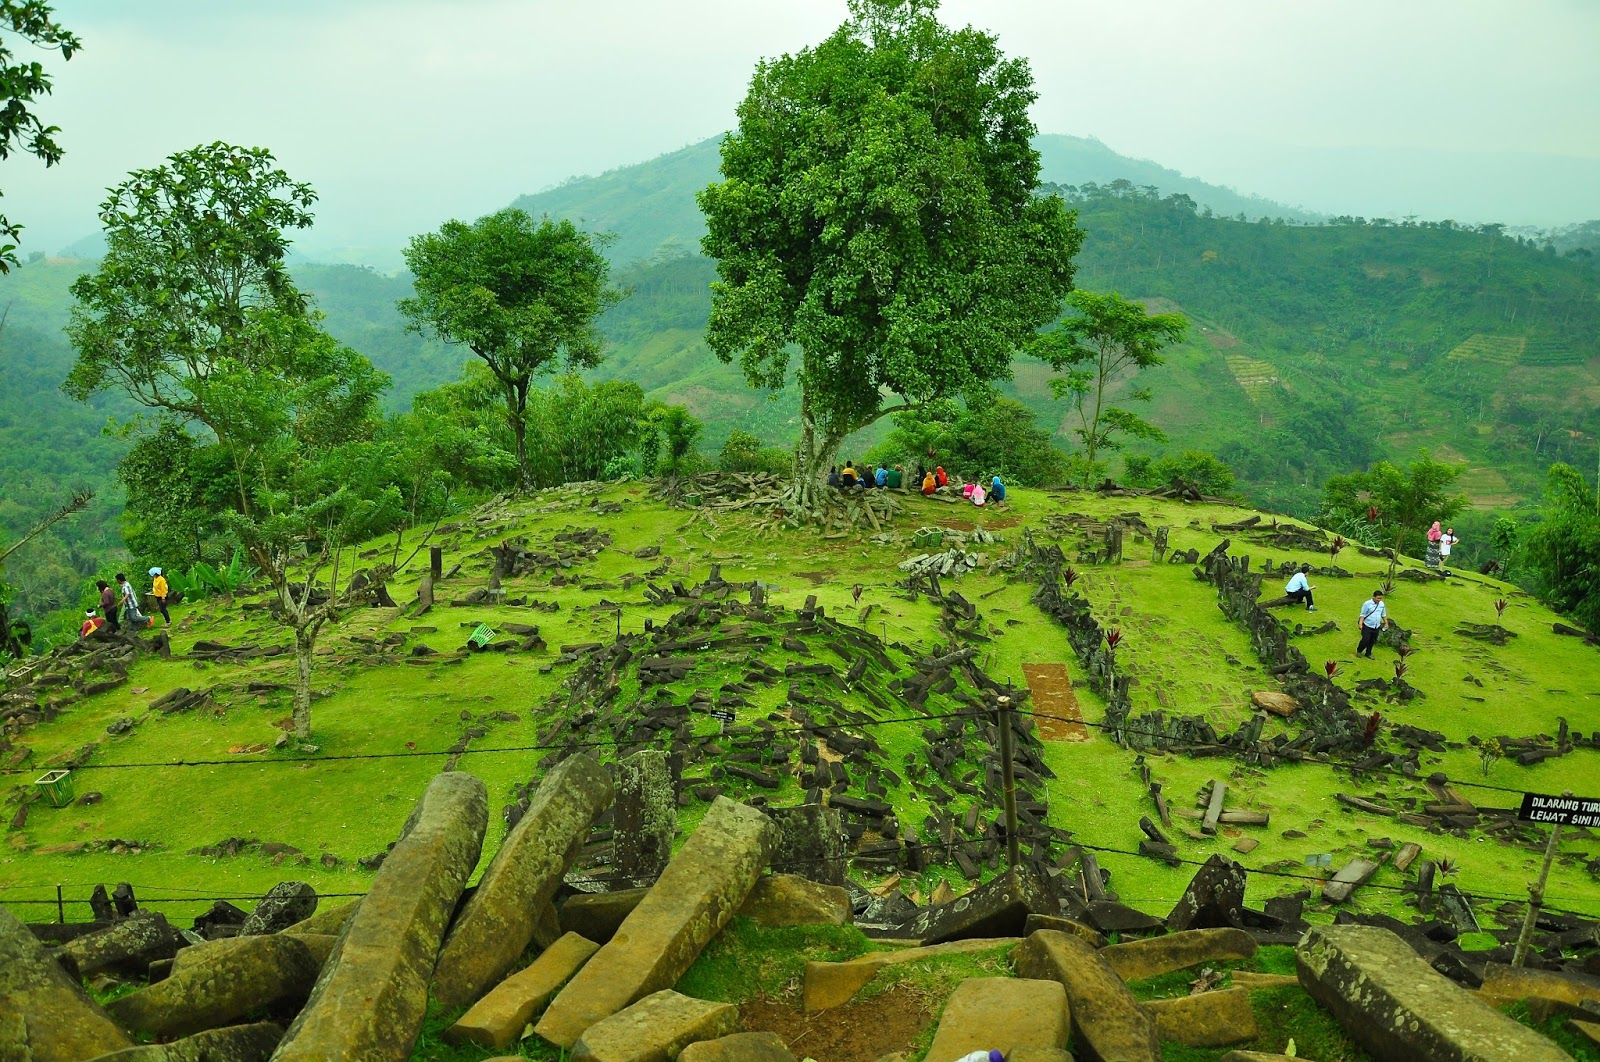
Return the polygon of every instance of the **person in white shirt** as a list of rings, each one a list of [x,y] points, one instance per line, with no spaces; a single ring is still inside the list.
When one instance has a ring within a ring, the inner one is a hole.
[[[1448,528],[1439,541],[1439,546],[1441,562],[1441,570],[1447,569],[1452,547],[1460,541],[1454,534],[1453,528]]]
[[[1360,609],[1360,617],[1361,633],[1356,654],[1372,660],[1372,649],[1375,645],[1381,630],[1386,628],[1389,624],[1382,590],[1376,590],[1369,601],[1363,603]]]
[[[1285,587],[1285,595],[1294,603],[1298,604],[1303,603],[1308,611],[1316,611],[1312,592],[1315,588],[1308,583],[1309,564],[1302,564],[1299,569],[1290,579]]]

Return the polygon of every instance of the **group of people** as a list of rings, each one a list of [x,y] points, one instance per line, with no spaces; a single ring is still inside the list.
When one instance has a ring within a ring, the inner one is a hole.
[[[1453,527],[1441,530],[1440,521],[1435,521],[1427,533],[1427,542],[1425,562],[1429,569],[1447,570],[1452,547],[1461,541],[1455,535]]]
[[[1363,602],[1359,610],[1360,635],[1356,655],[1372,659],[1372,651],[1382,630],[1390,626],[1382,589],[1374,591],[1370,599]],[[1314,601],[1315,586],[1308,582],[1311,565],[1302,563],[1299,568],[1290,578],[1285,587],[1285,595],[1292,603],[1303,604],[1308,612],[1317,611]]]
[[[917,468],[910,481],[914,488],[920,483],[920,491],[925,497],[940,493],[960,493],[964,499],[979,507],[1006,501],[1006,487],[999,475],[992,476],[986,489],[980,479],[969,482],[953,480],[941,465],[931,469]],[[906,475],[901,465],[875,467],[869,464],[858,469],[854,462],[846,462],[843,468],[833,467],[827,477],[827,485],[840,489],[906,489]]]
[[[145,616],[140,607],[138,594],[124,572],[115,574],[115,588],[103,580],[97,580],[96,585],[99,592],[99,609],[88,609],[80,629],[80,637],[84,639],[102,628],[107,628],[114,634],[119,634],[124,623],[134,632],[154,625],[154,618]],[[152,567],[148,570],[152,581],[150,596],[165,622],[170,626],[171,620],[168,608],[169,585],[160,567]]]

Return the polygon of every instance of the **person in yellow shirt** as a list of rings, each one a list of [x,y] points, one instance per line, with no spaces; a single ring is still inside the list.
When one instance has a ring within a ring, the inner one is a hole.
[[[169,591],[168,584],[160,567],[153,567],[149,571],[152,581],[151,595],[165,622],[170,626],[171,621],[167,605],[167,599]]]

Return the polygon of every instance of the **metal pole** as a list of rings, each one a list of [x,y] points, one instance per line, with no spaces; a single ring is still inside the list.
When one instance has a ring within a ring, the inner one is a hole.
[[[1002,695],[997,698],[1003,797],[1009,868],[1014,868],[1020,863],[1013,756],[1012,701],[1008,695]]]
[[[1552,825],[1552,830],[1538,879],[1530,888],[1530,903],[1516,942],[1512,965],[1516,967],[1524,967],[1534,925],[1541,908],[1547,880],[1557,849],[1558,841],[1562,827],[1560,823]],[[1571,797],[1571,792],[1567,791],[1562,795]]]
[[[62,893],[63,887],[59,882],[56,886],[56,894],[58,910],[58,923],[65,924],[63,897]]]

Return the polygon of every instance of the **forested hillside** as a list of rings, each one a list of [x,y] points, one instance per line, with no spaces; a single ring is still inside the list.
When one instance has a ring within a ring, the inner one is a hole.
[[[1249,498],[1282,511],[1310,513],[1324,478],[1383,457],[1411,458],[1419,448],[1469,467],[1461,485],[1479,508],[1505,510],[1535,495],[1552,460],[1592,467],[1600,424],[1600,263],[1582,252],[1562,254],[1489,228],[1344,219],[1317,225],[1240,221],[1159,188],[1118,181],[1059,188],[1077,205],[1087,235],[1077,277],[1080,287],[1119,290],[1191,318],[1190,337],[1141,379],[1155,394],[1148,418],[1166,431],[1170,442],[1144,452],[1208,449],[1232,463]],[[685,404],[708,424],[701,444],[714,451],[735,427],[782,445],[793,437],[796,399],[750,391],[735,368],[718,363],[702,342],[714,265],[695,253],[701,224],[692,193],[715,173],[714,141],[642,165],[575,183],[523,202],[618,231],[611,249],[617,279],[632,294],[604,317],[609,358],[594,376],[635,380],[653,397]],[[9,569],[23,609],[70,604],[98,559],[114,555],[119,497],[112,469],[127,443],[101,432],[116,409],[108,400],[82,406],[59,393],[73,355],[60,331],[70,307],[69,284],[90,262],[41,258],[0,279],[0,304],[9,312],[0,345],[8,385],[0,391],[0,533],[16,535],[54,500],[80,484],[100,492],[96,506],[18,554]],[[386,405],[403,408],[414,393],[457,377],[465,354],[406,331],[394,302],[410,292],[410,280],[355,266],[298,266],[294,276],[327,315],[327,328],[394,378]],[[1071,448],[1064,407],[1051,399],[1046,365],[1019,359],[1009,389]]]

